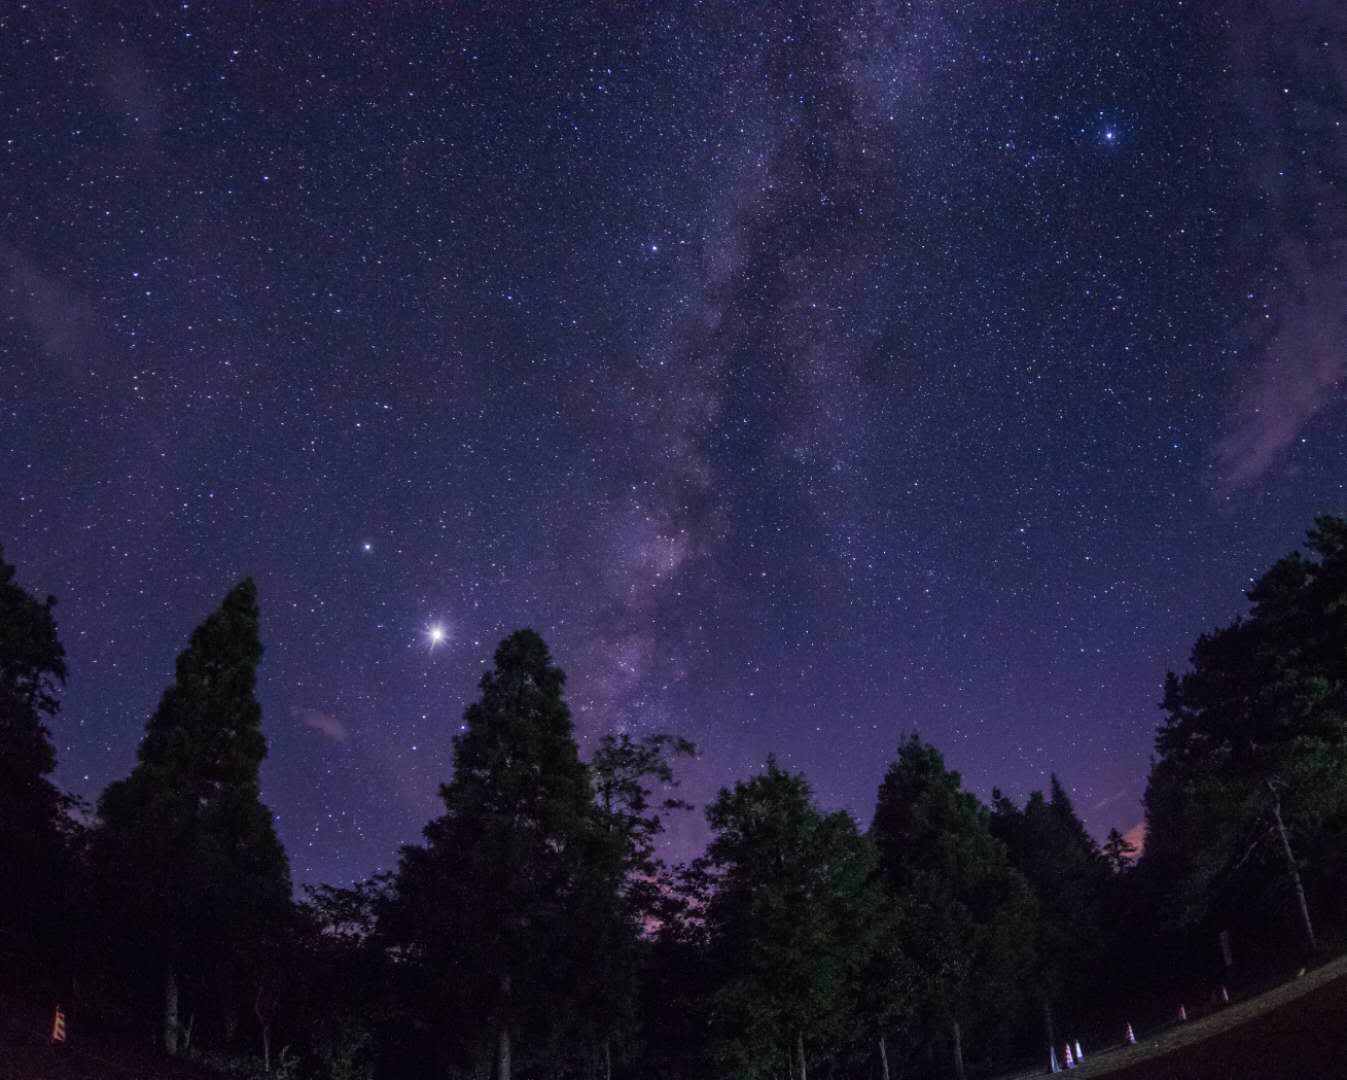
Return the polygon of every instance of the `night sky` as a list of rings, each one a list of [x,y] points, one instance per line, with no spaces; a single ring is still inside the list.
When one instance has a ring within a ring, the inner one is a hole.
[[[138,738],[191,631],[242,575],[259,581],[266,651],[259,688],[271,750],[262,781],[298,880],[344,882],[385,867],[435,812],[462,712],[499,638],[525,624],[541,631],[563,669],[583,744],[610,730],[678,732],[701,746],[684,787],[699,802],[776,754],[868,825],[876,786],[903,732],[920,731],[984,797],[995,783],[1019,798],[1057,771],[1093,830],[1136,826],[1164,670],[1182,665],[1196,633],[1236,614],[1249,579],[1299,542],[1315,514],[1347,509],[1347,6],[1323,2],[943,2],[563,4],[208,3],[12,2],[0,8],[0,539],[29,589],[54,593],[72,674],[55,732],[62,785],[91,798],[131,767]],[[693,817],[671,835],[670,854],[692,855],[704,834]]]

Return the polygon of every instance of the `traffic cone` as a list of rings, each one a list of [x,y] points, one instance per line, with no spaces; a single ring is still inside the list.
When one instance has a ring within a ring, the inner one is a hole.
[[[1084,1064],[1085,1058],[1079,1040],[1076,1040],[1074,1044],[1075,1054],[1075,1059],[1078,1064]]]
[[[1136,1041],[1132,1026],[1129,1021],[1126,1024],[1126,1043],[1130,1045],[1135,1045]]]
[[[1179,1005],[1178,1014],[1177,1018],[1179,1022],[1186,1022],[1188,1018],[1187,1016],[1185,1006]]]
[[[1222,1004],[1229,1004],[1229,997],[1227,989],[1223,984],[1220,988],[1219,993],[1220,1000]]]
[[[1060,1073],[1061,1069],[1055,1049],[1055,1047],[1050,1045],[1049,1049],[1050,1053],[1049,1064],[1049,1070],[1050,1074],[1055,1074]]]
[[[50,1041],[53,1044],[63,1044],[66,1040],[66,1024],[64,1012],[58,1004],[55,1009]]]
[[[1076,1067],[1076,1063],[1073,1057],[1070,1043],[1064,1044],[1064,1062],[1066,1070],[1071,1070]]]

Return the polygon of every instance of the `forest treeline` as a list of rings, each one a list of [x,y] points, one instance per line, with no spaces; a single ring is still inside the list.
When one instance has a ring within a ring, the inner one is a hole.
[[[454,773],[440,788],[443,809],[391,872],[349,888],[311,887],[296,901],[284,850],[258,787],[267,746],[255,690],[262,650],[256,588],[242,581],[193,633],[139,745],[134,768],[85,807],[54,786],[53,723],[67,671],[51,599],[37,600],[0,559],[0,992],[44,1006],[63,1002],[73,1033],[92,1026],[251,1075],[327,1078],[810,1078],[958,1076],[1047,1059],[1049,1045],[1111,1043],[1226,985],[1238,993],[1338,947],[1347,925],[1347,520],[1323,517],[1310,532],[1305,552],[1283,557],[1251,587],[1247,614],[1196,639],[1186,670],[1166,677],[1145,806],[1148,834],[1140,857],[1116,830],[1098,845],[1057,780],[1019,804],[997,790],[982,803],[931,745],[912,735],[895,748],[868,824],[818,805],[806,777],[775,762],[723,790],[705,810],[711,840],[701,858],[672,868],[658,857],[667,816],[691,810],[677,793],[678,761],[696,749],[676,736],[608,735],[582,760],[564,693],[565,678],[538,634],[522,629],[501,642],[453,741]]]

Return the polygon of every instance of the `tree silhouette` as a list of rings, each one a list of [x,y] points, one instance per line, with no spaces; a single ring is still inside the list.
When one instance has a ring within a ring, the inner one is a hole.
[[[921,1018],[930,1036],[947,1032],[954,1073],[963,1080],[965,1036],[976,1030],[990,1043],[1005,1037],[1006,1001],[1016,999],[1016,985],[1029,973],[1033,959],[1034,903],[1023,877],[1009,865],[1005,846],[990,833],[986,809],[961,786],[960,774],[946,768],[941,752],[913,736],[903,743],[881,784],[871,833],[878,849],[884,877],[897,906],[901,936],[918,977],[917,996]]]
[[[256,588],[250,580],[231,588],[218,609],[193,631],[189,645],[177,658],[175,677],[148,722],[131,775],[108,786],[99,803],[100,829],[95,841],[96,867],[137,969],[155,968],[162,978],[165,1050],[175,1055],[180,1039],[179,998],[181,990],[203,998],[208,989],[217,992],[226,1040],[236,1024],[242,996],[251,1010],[253,973],[240,966],[250,942],[290,910],[290,871],[269,810],[260,802],[258,776],[267,748],[255,693],[256,670],[262,654]]]
[[[813,803],[809,786],[803,775],[787,773],[770,758],[763,774],[721,792],[706,814],[714,834],[703,862],[715,885],[706,912],[710,949],[718,976],[709,1004],[715,1058],[740,1077],[778,1074],[782,1061],[790,1061],[799,1080],[807,1080],[809,1058],[820,1049],[818,1041],[840,1039],[858,1005],[863,975],[887,925],[888,904],[878,881],[874,850],[846,812],[823,813]]]
[[[384,917],[385,931],[417,967],[426,1000],[439,1016],[456,1016],[451,1031],[442,1031],[439,1052],[447,1063],[470,1067],[488,1053],[494,1056],[496,1080],[509,1080],[518,1061],[531,1061],[547,1048],[568,1053],[592,1026],[585,1023],[584,1003],[592,998],[592,951],[613,931],[613,899],[625,868],[622,840],[602,826],[594,800],[589,768],[580,760],[563,691],[566,678],[535,631],[519,630],[499,644],[492,669],[481,677],[481,699],[466,709],[464,730],[454,738],[454,777],[440,788],[446,811],[424,829],[425,844],[403,848],[394,902]],[[462,1039],[463,1026],[483,1037]]]
[[[0,952],[6,979],[29,976],[28,966],[40,962],[49,967],[56,948],[62,904],[61,885],[64,872],[65,800],[50,779],[57,757],[45,721],[55,716],[59,707],[59,688],[66,678],[65,652],[58,638],[51,596],[40,602],[17,583],[15,568],[6,562],[0,548],[0,865],[9,869],[0,876]]]

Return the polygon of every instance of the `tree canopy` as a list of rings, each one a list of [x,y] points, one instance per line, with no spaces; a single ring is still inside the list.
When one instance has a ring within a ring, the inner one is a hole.
[[[708,942],[715,967],[715,989],[708,1004],[713,1035],[712,1056],[722,1066],[741,1076],[768,1076],[793,1066],[804,1080],[810,1059],[821,1051],[835,1053],[849,1016],[858,1008],[862,976],[887,926],[888,904],[879,883],[874,849],[846,812],[824,813],[816,807],[806,778],[784,771],[770,758],[762,774],[722,791],[706,812],[713,833],[704,862],[713,886],[706,907]]]
[[[386,916],[387,931],[404,946],[421,973],[428,1003],[470,1021],[469,1030],[484,1032],[494,1052],[498,1080],[508,1080],[518,1060],[528,1063],[547,1051],[570,1052],[586,1026],[584,986],[600,997],[592,967],[616,922],[614,902],[631,849],[622,835],[605,828],[597,812],[589,767],[580,759],[564,694],[565,677],[537,633],[523,629],[506,638],[496,650],[494,667],[481,677],[481,698],[466,709],[463,731],[454,738],[454,778],[440,788],[446,812],[426,826],[424,845],[404,847],[397,882],[397,900]],[[438,1050],[448,1063],[480,1057],[484,1047],[454,1042],[457,1033],[447,1033]]]
[[[100,827],[95,846],[99,876],[127,946],[142,958],[140,968],[157,968],[164,981],[165,1045],[174,1052],[179,1042],[179,988],[195,996],[217,989],[225,999],[223,1023],[228,1027],[237,1008],[229,992],[251,974],[238,969],[252,942],[288,908],[291,890],[288,864],[270,813],[259,798],[259,769],[267,749],[254,687],[262,651],[256,588],[245,580],[230,590],[217,610],[193,631],[188,647],[177,658],[175,676],[149,720],[131,775],[108,786],[98,804]]]
[[[711,837],[703,855],[670,869],[663,834],[668,815],[691,806],[678,794],[677,760],[696,751],[686,740],[636,729],[591,734],[585,761],[566,697],[566,677],[538,633],[522,629],[501,640],[473,703],[451,721],[454,772],[440,788],[443,810],[401,854],[396,871],[344,888],[314,886],[296,903],[284,851],[260,792],[260,767],[268,751],[256,681],[262,654],[257,589],[245,580],[194,630],[147,725],[130,774],[106,787],[91,827],[51,781],[56,752],[46,725],[58,713],[66,665],[49,599],[37,601],[0,557],[0,857],[22,870],[0,882],[0,979],[48,995],[73,989],[69,960],[78,958],[79,1007],[142,1030],[146,1004],[161,1004],[163,1048],[238,1055],[245,1024],[262,1050],[253,1076],[298,1072],[325,1080],[432,1075],[457,1080],[510,1080],[516,1072],[549,1080],[696,1080],[719,1075],[801,1080],[821,1070],[837,1080],[946,1075],[1022,1063],[1070,1037],[1116,1038],[1120,1002],[1166,1011],[1198,990],[1300,968],[1319,943],[1347,930],[1347,522],[1320,518],[1303,552],[1282,558],[1251,586],[1245,613],[1196,639],[1186,669],[1166,676],[1141,856],[1118,828],[1097,844],[1059,777],[1018,802],[995,789],[985,806],[933,745],[909,736],[883,774],[868,832],[848,812],[820,807],[806,776],[768,758],[763,769],[721,788],[705,811]]]
[[[1185,673],[1167,675],[1162,706],[1165,718],[1156,736],[1156,759],[1145,798],[1148,828],[1145,862],[1166,884],[1169,916],[1177,925],[1195,925],[1233,908],[1292,898],[1308,946],[1317,944],[1303,876],[1305,853],[1347,809],[1347,551],[1347,522],[1322,517],[1308,534],[1307,555],[1295,552],[1278,561],[1249,591],[1250,615],[1198,637]]]
[[[902,744],[880,787],[871,833],[877,846],[884,878],[897,903],[900,931],[919,977],[918,998],[926,1034],[933,1040],[947,1033],[955,1074],[963,1077],[964,1041],[975,1026],[984,1049],[1006,1042],[1004,1002],[1017,999],[1016,984],[1030,973],[1033,956],[1034,903],[1024,877],[1009,865],[1005,845],[992,835],[986,809],[962,786],[960,774],[946,767],[940,751],[913,735]]]
[[[0,954],[7,976],[27,974],[29,964],[40,959],[51,965],[60,916],[66,826],[64,798],[50,779],[56,765],[56,755],[46,723],[59,709],[59,689],[66,679],[66,655],[57,634],[53,596],[40,602],[17,582],[15,568],[6,562],[0,548],[0,866],[16,868],[0,876]]]
[[[1051,1046],[1057,1043],[1054,1015],[1088,998],[1090,986],[1100,978],[1106,940],[1104,929],[1105,906],[1109,883],[1107,862],[1077,814],[1071,799],[1055,775],[1051,777],[1048,797],[1040,791],[1032,792],[1021,809],[999,792],[994,792],[990,829],[1005,844],[1011,865],[1023,875],[1036,900],[1034,984],[1043,1006],[1047,1040]]]

